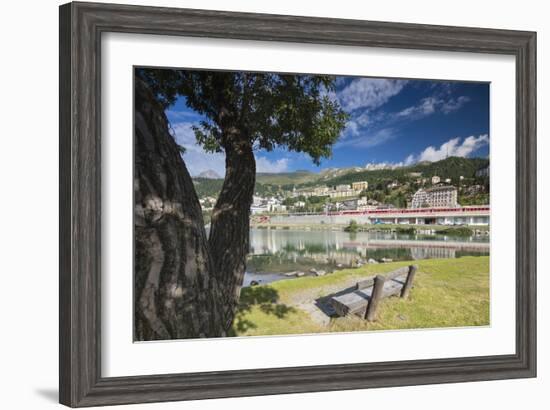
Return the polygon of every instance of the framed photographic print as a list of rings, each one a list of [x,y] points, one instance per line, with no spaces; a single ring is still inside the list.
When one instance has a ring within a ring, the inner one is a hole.
[[[535,33],[515,31],[69,2],[60,8],[60,402],[73,407],[532,377],[536,376],[536,112]]]

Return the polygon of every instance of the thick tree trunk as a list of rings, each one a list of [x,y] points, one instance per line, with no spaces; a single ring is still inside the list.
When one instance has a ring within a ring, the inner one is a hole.
[[[179,150],[168,130],[167,121],[163,109],[157,102],[145,83],[136,76],[135,93],[135,174],[134,178],[135,232],[135,283],[134,298],[135,312],[134,335],[136,340],[153,340],[198,337],[213,337],[225,335],[228,328],[228,310],[233,304],[228,296],[227,282],[220,283],[225,271],[219,269],[221,258],[211,258],[203,221],[201,208],[190,176],[180,155]],[[240,210],[239,219],[229,225],[244,238],[243,229],[248,230],[248,224]],[[216,223],[212,226],[215,231],[226,231]],[[227,245],[234,240],[224,234]],[[236,266],[231,256],[228,261],[230,266]],[[222,252],[222,258],[228,254],[217,247],[217,252]],[[241,247],[238,260],[243,261]],[[229,283],[238,282],[235,276]]]
[[[223,186],[212,214],[209,239],[210,249],[213,260],[215,274],[223,288],[223,302],[225,310],[224,314],[227,328],[231,325],[237,305],[246,267],[246,258],[249,251],[249,229],[250,210],[254,191],[256,170],[254,156],[251,145],[237,130],[224,143],[226,158],[226,173]]]

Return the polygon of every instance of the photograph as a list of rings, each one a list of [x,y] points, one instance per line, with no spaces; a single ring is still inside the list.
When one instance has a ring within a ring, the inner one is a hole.
[[[134,234],[134,342],[145,341],[245,336],[268,336],[483,326],[490,326],[490,83],[480,82],[264,72],[233,71],[135,66],[134,71]]]
[[[346,405],[414,410],[539,410],[550,393],[549,322],[550,275],[540,273],[550,241],[543,228],[549,226],[550,138],[537,138],[550,132],[550,82],[540,78],[550,70],[550,27],[543,2],[527,0],[507,8],[497,1],[461,3],[446,8],[432,0],[379,2],[337,1],[162,0],[43,1],[5,2],[3,25],[1,138],[2,212],[2,386],[0,410],[53,410],[65,408],[159,410],[334,410]]]

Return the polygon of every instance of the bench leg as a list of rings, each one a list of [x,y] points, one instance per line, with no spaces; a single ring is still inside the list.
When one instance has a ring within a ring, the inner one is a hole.
[[[376,321],[378,306],[382,298],[383,291],[385,280],[385,276],[377,275],[374,280],[374,284],[372,293],[367,307],[366,314],[366,319],[369,321]]]
[[[403,298],[407,298],[409,294],[412,287],[413,282],[417,267],[413,265],[412,264],[409,268],[408,274],[404,285],[401,292],[401,297]]]

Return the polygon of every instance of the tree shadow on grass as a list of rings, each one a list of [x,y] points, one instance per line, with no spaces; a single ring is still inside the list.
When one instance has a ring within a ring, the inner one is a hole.
[[[253,286],[253,287],[242,288],[238,308],[232,328],[229,333],[229,336],[234,336],[241,335],[249,330],[258,328],[258,324],[253,322],[250,318],[249,315],[254,307],[258,307],[263,314],[268,315],[273,315],[279,319],[283,319],[289,314],[295,312],[294,308],[286,305],[278,303],[279,299],[279,295],[276,290],[269,286]]]

